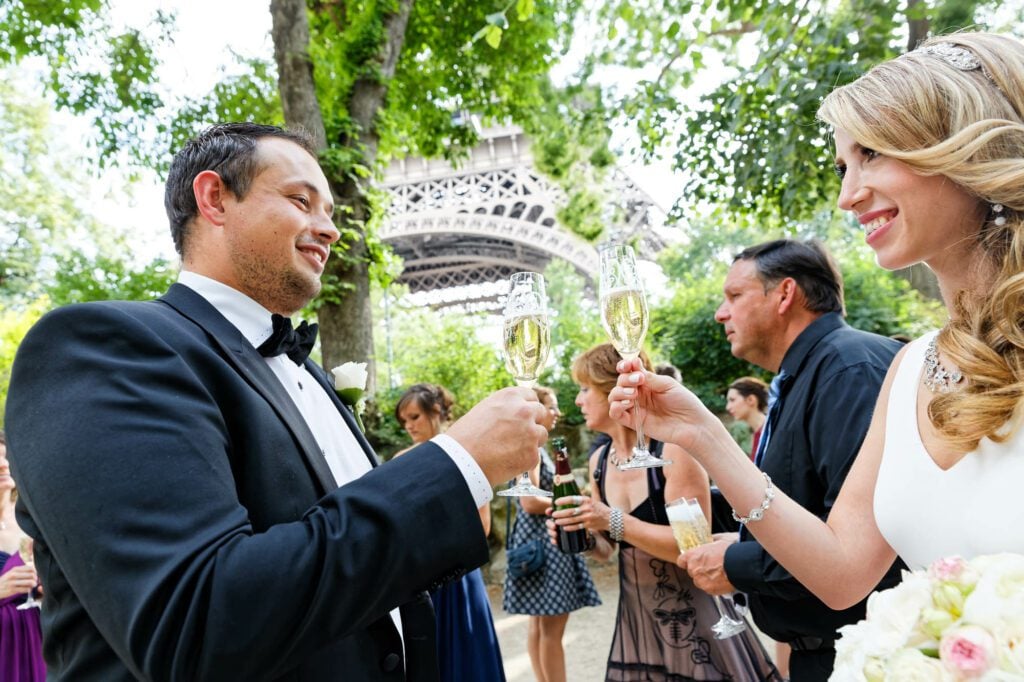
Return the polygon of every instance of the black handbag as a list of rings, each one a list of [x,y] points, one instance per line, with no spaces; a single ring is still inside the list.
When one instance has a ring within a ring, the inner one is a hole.
[[[508,500],[508,509],[506,521],[506,553],[508,574],[513,578],[519,578],[527,576],[540,570],[544,567],[545,559],[545,548],[542,540],[536,539],[525,543],[514,548],[510,547],[511,500]]]

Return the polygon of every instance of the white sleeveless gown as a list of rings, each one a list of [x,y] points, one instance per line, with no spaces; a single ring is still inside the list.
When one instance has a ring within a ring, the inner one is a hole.
[[[911,569],[924,568],[939,558],[956,555],[969,559],[978,555],[1002,552],[1024,553],[1024,428],[1019,428],[1004,444],[983,439],[977,448],[946,471],[938,467],[925,449],[919,434],[916,413],[916,400],[927,344],[937,332],[932,332],[910,344],[895,375],[889,399],[884,449],[874,495],[874,514],[879,529],[890,545]]]

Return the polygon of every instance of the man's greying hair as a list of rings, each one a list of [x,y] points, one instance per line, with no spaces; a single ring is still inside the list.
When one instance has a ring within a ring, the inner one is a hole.
[[[192,184],[198,174],[209,169],[218,173],[228,190],[239,199],[244,198],[253,180],[263,169],[258,162],[256,152],[260,138],[275,137],[294,142],[316,158],[318,154],[311,137],[302,130],[286,130],[279,127],[249,123],[227,123],[210,127],[188,142],[174,157],[167,178],[164,202],[176,251],[183,256],[189,222],[197,215],[198,211]]]
[[[842,277],[831,256],[818,240],[801,241],[789,239],[780,239],[749,247],[735,256],[733,262],[744,260],[752,261],[766,292],[788,277],[794,279],[806,299],[805,307],[810,311],[819,313],[838,312],[845,315],[843,284]]]

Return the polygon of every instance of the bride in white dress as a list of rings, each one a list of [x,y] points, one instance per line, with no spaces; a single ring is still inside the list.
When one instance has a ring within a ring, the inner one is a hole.
[[[774,490],[720,423],[689,391],[670,380],[644,371],[634,362],[621,362],[619,383],[610,396],[612,417],[631,426],[634,399],[639,399],[649,435],[681,446],[704,465],[751,532],[775,558],[832,608],[843,609],[863,599],[898,554],[914,569],[945,556],[1024,551],[1024,429],[1018,428],[1024,415],[1024,44],[1007,36],[963,33],[931,39],[916,50],[883,64],[826,97],[818,116],[834,128],[836,171],[843,180],[838,206],[856,216],[882,268],[898,269],[923,261],[936,273],[951,318],[943,329],[912,342],[896,357],[881,392],[872,423],[857,459],[826,524]],[[681,567],[702,551],[700,547],[679,557]]]

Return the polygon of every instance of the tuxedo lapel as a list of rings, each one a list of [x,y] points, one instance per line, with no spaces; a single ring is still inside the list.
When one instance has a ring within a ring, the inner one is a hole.
[[[202,328],[222,351],[225,357],[258,393],[266,399],[296,439],[302,454],[326,494],[338,487],[318,444],[301,414],[276,376],[267,365],[265,360],[245,337],[205,299],[184,285],[174,284],[160,300]]]
[[[346,424],[355,437],[373,468],[381,464],[362,431],[358,426],[349,408],[339,398],[331,382],[331,378],[325,371],[313,361],[307,358],[304,365],[307,370],[320,384],[328,394],[340,413]]]

